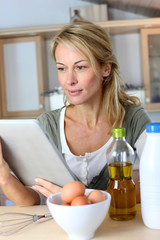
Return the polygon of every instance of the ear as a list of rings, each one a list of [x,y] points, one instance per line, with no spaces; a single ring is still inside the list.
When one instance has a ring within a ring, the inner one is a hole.
[[[111,71],[112,64],[110,63],[104,63],[102,66],[102,76],[105,77],[109,76],[109,75]]]

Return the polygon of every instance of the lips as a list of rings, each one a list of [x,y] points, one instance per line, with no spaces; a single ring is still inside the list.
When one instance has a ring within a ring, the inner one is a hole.
[[[69,95],[74,96],[75,96],[79,95],[82,91],[83,90],[68,90]]]

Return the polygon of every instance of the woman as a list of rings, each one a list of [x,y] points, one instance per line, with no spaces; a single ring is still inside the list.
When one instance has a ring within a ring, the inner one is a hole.
[[[51,52],[56,62],[60,84],[63,88],[65,93],[65,107],[60,109],[42,114],[38,119],[52,138],[71,169],[77,176],[87,187],[92,188],[106,189],[107,187],[109,178],[106,155],[106,151],[112,139],[112,128],[117,127],[125,127],[126,131],[126,139],[136,151],[139,157],[141,153],[145,139],[145,126],[151,121],[144,111],[138,98],[129,96],[123,91],[121,79],[118,70],[118,64],[113,52],[110,39],[103,29],[92,23],[85,21],[73,23],[63,28],[61,32],[53,39],[51,46]],[[19,205],[31,205],[40,203],[39,196],[37,191],[47,197],[61,189],[57,186],[40,178],[34,179],[38,184],[30,188],[25,187],[14,177],[10,173],[8,166],[1,155],[0,182],[2,188],[7,196],[14,202]],[[138,169],[137,166],[133,172],[133,178],[136,183],[137,193],[137,201],[139,201]],[[13,193],[16,188],[15,197]]]

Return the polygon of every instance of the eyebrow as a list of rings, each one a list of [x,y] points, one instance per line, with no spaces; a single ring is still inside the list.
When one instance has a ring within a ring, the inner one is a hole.
[[[74,63],[74,65],[75,65],[82,62],[86,61],[88,60],[80,60]],[[56,64],[65,65],[65,64],[58,62],[56,62]]]

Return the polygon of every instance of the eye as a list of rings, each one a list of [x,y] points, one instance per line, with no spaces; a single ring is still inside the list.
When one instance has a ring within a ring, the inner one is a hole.
[[[84,66],[76,66],[76,70],[83,70],[87,67],[83,65]]]
[[[65,71],[65,68],[63,67],[57,67],[57,70],[60,71]]]

